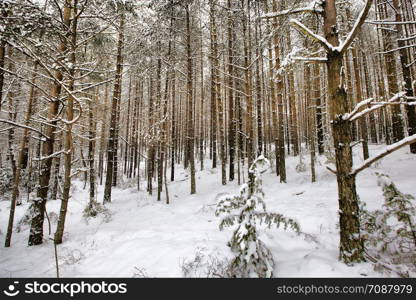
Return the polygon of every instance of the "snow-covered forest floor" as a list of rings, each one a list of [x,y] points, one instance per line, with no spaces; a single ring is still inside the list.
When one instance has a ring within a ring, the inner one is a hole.
[[[235,193],[239,188],[236,181],[222,187],[220,179],[220,168],[211,169],[210,162],[206,160],[206,170],[197,172],[197,195],[189,195],[190,184],[185,171],[178,169],[175,182],[169,183],[170,205],[156,201],[156,195],[150,196],[144,191],[138,192],[132,181],[130,187],[114,189],[112,203],[106,205],[110,213],[86,220],[82,216],[88,200],[88,188],[83,191],[83,182],[74,181],[63,243],[57,247],[61,277],[131,277],[135,276],[162,277],[183,277],[183,267],[199,253],[218,260],[231,257],[231,253],[226,244],[232,233],[232,229],[218,230],[219,218],[214,215],[216,202],[222,193]],[[338,261],[339,231],[337,227],[338,217],[337,189],[335,176],[325,168],[326,157],[319,157],[316,183],[310,183],[309,156],[305,154],[306,172],[299,172],[295,170],[300,158],[288,157],[287,162],[288,184],[280,184],[277,177],[269,170],[263,176],[265,199],[268,211],[281,213],[298,221],[301,227],[302,235],[280,229],[262,230],[260,237],[271,250],[276,262],[275,274],[279,277],[332,277],[389,276],[374,271],[370,262],[349,267]],[[27,247],[29,225],[22,225],[19,232],[15,227],[11,248],[0,247],[0,277],[55,277],[54,247],[52,240],[47,240],[40,246]],[[416,195],[415,173],[416,167],[416,157],[406,148],[394,153],[360,174],[357,179],[357,189],[361,200],[366,203],[369,210],[381,207],[383,200],[381,188],[377,186],[376,171],[388,174],[402,192]],[[3,244],[10,203],[1,199],[0,204],[0,238]],[[60,201],[48,201],[47,207],[54,234]],[[29,205],[25,203],[17,207],[15,226],[23,216]],[[362,162],[361,149],[356,146],[355,164]],[[370,146],[372,155],[383,146]],[[102,201],[103,188],[99,186],[98,200]],[[203,269],[190,275],[204,276]],[[48,233],[48,222],[44,223],[45,237]],[[145,189],[144,181],[141,190]]]

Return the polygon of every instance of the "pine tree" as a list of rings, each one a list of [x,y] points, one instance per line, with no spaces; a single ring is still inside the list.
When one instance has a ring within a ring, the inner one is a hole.
[[[376,173],[378,177],[378,185],[382,187],[385,202],[380,210],[369,212],[364,209],[361,216],[362,220],[363,234],[365,238],[366,242],[367,253],[376,264],[376,269],[383,268],[389,270],[394,270],[402,276],[408,277],[410,272],[416,272],[416,205],[415,198],[411,195],[400,192],[388,175]]]
[[[275,264],[272,254],[265,244],[258,237],[259,225],[265,224],[269,229],[273,224],[277,227],[283,225],[285,230],[289,227],[299,233],[299,226],[293,219],[287,218],[280,214],[267,212],[264,200],[264,193],[262,187],[261,171],[260,168],[264,169],[270,165],[269,161],[261,155],[254,161],[249,170],[249,182],[241,186],[239,195],[227,196],[222,197],[217,205],[216,216],[225,215],[222,219],[219,226],[221,231],[225,227],[230,227],[238,223],[237,229],[234,232],[231,239],[228,244],[235,256],[230,263],[230,277],[265,277],[269,278],[274,276],[274,268]]]

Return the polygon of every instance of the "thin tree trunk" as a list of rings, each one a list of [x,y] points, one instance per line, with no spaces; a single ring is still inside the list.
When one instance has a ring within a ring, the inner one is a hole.
[[[122,60],[124,40],[124,28],[125,16],[123,11],[119,18],[119,30],[118,35],[117,56],[116,75],[113,94],[112,103],[111,118],[110,122],[109,135],[107,155],[107,169],[105,187],[104,192],[104,196],[103,203],[111,202],[111,193],[113,181],[113,176],[115,176],[114,167],[115,152],[117,149],[115,143],[119,140],[116,138],[117,116],[120,98],[121,80],[123,67],[122,64]]]
[[[72,130],[74,111],[74,99],[72,95],[68,95],[67,105],[66,108],[67,120],[65,129],[64,156],[64,181],[61,204],[57,227],[54,239],[55,244],[61,244],[63,236],[66,218],[68,202],[70,197],[71,180],[72,158],[73,143]],[[77,34],[77,23],[78,19],[77,14],[77,8],[78,0],[74,0],[73,5],[73,16],[71,24],[71,47],[69,57],[69,61],[72,66],[70,70],[70,77],[68,87],[69,91],[74,91],[75,75],[76,50]]]
[[[56,79],[52,86],[49,105],[48,106],[48,113],[47,117],[50,123],[51,124],[46,126],[45,134],[48,138],[42,143],[42,157],[45,157],[40,163],[39,182],[37,190],[37,195],[32,204],[32,209],[33,213],[32,218],[28,244],[29,246],[41,244],[43,241],[43,227],[46,203],[51,172],[52,156],[54,149],[54,134],[56,121],[54,120],[58,112],[59,104],[58,98],[62,88],[61,84],[63,77],[62,70],[58,69],[54,74]],[[71,20],[72,0],[65,0],[63,10],[63,24],[65,29],[69,32],[69,28]],[[59,47],[59,52],[61,55],[67,51],[67,40],[63,39]]]

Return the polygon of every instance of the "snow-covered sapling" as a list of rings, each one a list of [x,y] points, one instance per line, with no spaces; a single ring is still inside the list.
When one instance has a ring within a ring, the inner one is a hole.
[[[232,196],[228,195],[221,197],[217,205],[216,216],[224,215],[219,226],[221,231],[225,227],[230,227],[237,224],[237,227],[233,233],[232,237],[228,244],[235,256],[230,263],[229,272],[231,277],[273,277],[274,264],[274,260],[270,251],[262,241],[258,237],[258,226],[264,224],[270,228],[273,224],[277,227],[283,225],[285,230],[289,227],[298,233],[300,229],[298,224],[293,219],[287,218],[280,214],[267,212],[265,204],[263,199],[264,195],[261,176],[262,170],[266,170],[270,164],[268,160],[263,156],[259,156],[251,166],[249,170],[250,174],[248,183],[241,186],[239,194]]]
[[[387,269],[393,269],[403,275],[409,274],[409,272],[416,272],[416,207],[415,198],[409,194],[404,194],[399,191],[388,175],[376,173],[378,177],[378,183],[382,188],[385,201],[381,210],[377,210],[370,212],[364,210],[362,213],[362,222],[363,232],[366,242],[367,253],[373,258],[377,259],[380,267],[387,266]]]

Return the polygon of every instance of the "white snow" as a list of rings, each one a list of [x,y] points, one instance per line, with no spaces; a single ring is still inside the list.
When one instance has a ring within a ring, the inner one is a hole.
[[[177,181],[169,183],[171,205],[156,201],[156,196],[149,196],[145,191],[137,192],[136,188],[114,189],[113,202],[106,205],[113,215],[108,223],[102,216],[85,221],[82,216],[88,197],[88,189],[82,190],[83,183],[75,182],[70,202],[63,244],[58,246],[58,251],[61,277],[131,277],[141,269],[150,277],[181,277],[181,262],[194,256],[197,248],[204,248],[208,252],[229,258],[233,255],[226,244],[232,233],[231,227],[219,232],[218,225],[221,219],[214,215],[218,195],[238,192],[239,188],[236,182],[222,186],[220,168],[214,170],[209,167],[204,171],[197,172],[197,195],[189,195],[190,185],[187,173],[178,167]],[[281,184],[275,174],[268,170],[263,175],[264,192],[268,211],[279,213],[299,221],[303,234],[297,235],[290,230],[276,229],[260,231],[260,238],[272,252],[276,263],[275,275],[282,277],[334,277],[387,276],[375,272],[369,262],[350,267],[338,261],[338,248],[339,242],[337,190],[335,176],[325,168],[325,157],[320,157],[317,166],[317,183],[310,183],[309,161],[305,161],[308,166],[307,172],[297,173],[295,169],[299,158],[287,157],[288,184]],[[0,277],[55,277],[53,243],[49,240],[39,246],[27,247],[28,225],[24,225],[20,232],[14,231],[10,248],[0,247]],[[416,156],[409,153],[408,146],[386,157],[358,175],[357,180],[358,194],[369,210],[380,208],[383,202],[382,192],[377,183],[376,171],[388,174],[402,192],[415,195],[414,172],[416,165]],[[1,198],[0,205],[0,241],[4,241],[10,203]],[[53,232],[56,226],[56,218],[53,213],[59,213],[60,201],[49,201],[46,206],[52,220]],[[16,222],[21,219],[29,204],[25,203],[16,209]],[[362,163],[361,150],[357,145],[355,149],[355,165]],[[370,155],[385,147],[370,145]],[[102,190],[100,186],[98,199],[102,201]],[[45,236],[48,236],[48,227],[45,219]],[[207,160],[205,166],[211,166]]]

